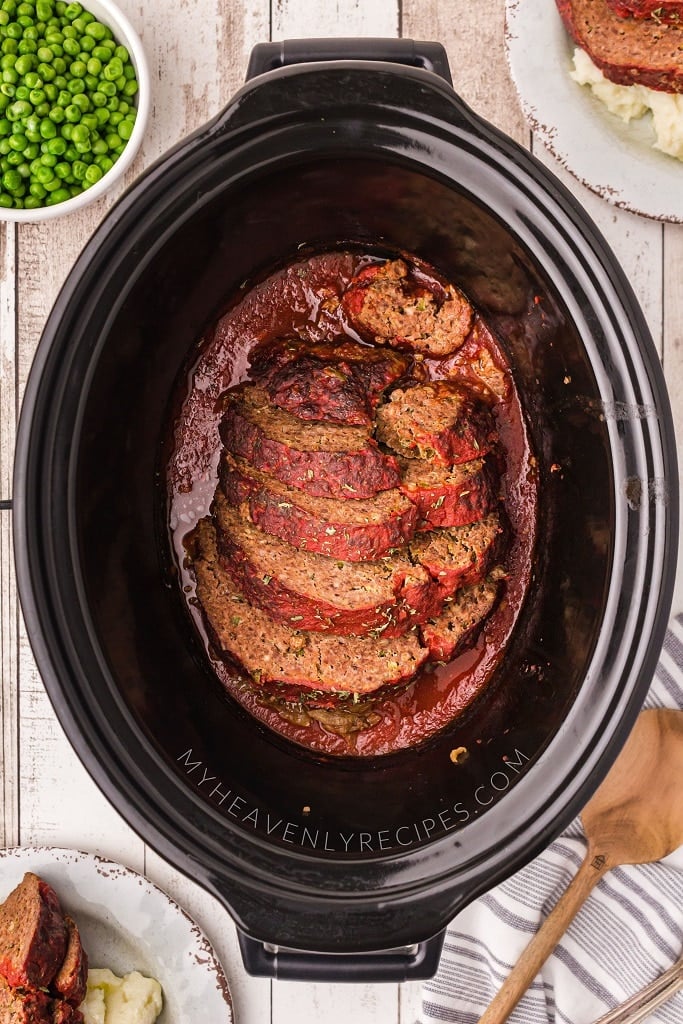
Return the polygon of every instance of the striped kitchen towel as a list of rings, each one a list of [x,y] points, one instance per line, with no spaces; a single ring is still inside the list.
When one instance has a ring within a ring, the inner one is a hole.
[[[683,847],[658,864],[614,868],[596,886],[555,951],[509,1018],[509,1024],[589,1024],[645,986],[673,963],[683,952]],[[586,843],[579,818],[550,847],[522,870],[465,909],[449,926],[437,975],[422,987],[422,1024],[435,1021],[453,1024],[475,1024],[541,923],[566,888],[583,859]],[[683,615],[678,615],[670,624],[655,677],[644,707],[666,706],[683,709]],[[683,1024],[683,991],[647,1018],[647,1024]]]

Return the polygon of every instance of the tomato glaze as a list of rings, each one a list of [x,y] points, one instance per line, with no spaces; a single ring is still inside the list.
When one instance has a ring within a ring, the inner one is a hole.
[[[327,730],[318,722],[302,727],[282,717],[272,705],[263,703],[257,687],[212,649],[196,602],[193,576],[186,559],[185,539],[200,518],[208,514],[217,483],[217,468],[220,451],[218,397],[225,389],[249,378],[249,352],[255,344],[291,335],[314,342],[344,334],[361,341],[347,322],[339,300],[354,275],[376,257],[345,251],[320,254],[294,261],[251,287],[246,281],[224,315],[200,341],[197,356],[180,389],[167,468],[170,537],[188,609],[202,637],[215,672],[226,690],[252,715],[284,737],[321,753],[362,756],[390,753],[424,741],[451,723],[484,691],[502,657],[520,611],[529,582],[536,534],[537,474],[519,395],[502,345],[478,313],[466,345],[447,359],[424,358],[423,367],[429,378],[460,378],[492,402],[502,457],[501,494],[511,533],[504,563],[506,574],[504,594],[473,644],[447,664],[426,664],[406,688],[380,699],[372,709],[381,717],[377,724],[345,737]],[[429,269],[420,264],[420,273],[429,281]]]

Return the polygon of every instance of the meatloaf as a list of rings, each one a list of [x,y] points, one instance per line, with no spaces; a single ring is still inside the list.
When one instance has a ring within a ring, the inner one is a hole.
[[[297,548],[348,561],[376,560],[411,539],[414,534],[417,520],[417,508],[396,488],[382,491],[373,498],[353,500],[315,497],[288,486],[248,465],[243,460],[224,455],[221,460],[219,474],[222,490],[229,503],[264,531],[278,537]]]
[[[462,463],[478,458],[490,451],[496,439],[496,435],[490,410],[459,383],[445,380],[439,380],[404,389],[397,389],[392,392],[390,400],[378,408],[376,418],[378,439],[405,458],[418,458],[446,466]]]
[[[51,1024],[83,1024],[84,1020],[82,1012],[72,1004],[62,1000],[54,1000],[51,1009],[52,1015],[50,1019]]]
[[[298,629],[361,636],[380,629],[388,636],[402,635],[412,626],[434,615],[441,605],[443,598],[427,572],[421,566],[413,566],[406,554],[398,554],[373,562],[343,562],[312,552],[297,550],[278,538],[265,533],[241,517],[218,489],[212,510],[217,532],[217,546],[221,562],[249,602],[267,611],[270,617]]]
[[[255,348],[250,358],[252,378],[264,389],[274,404],[303,420],[322,421],[353,425],[372,426],[374,410],[385,390],[406,374],[411,362],[408,356],[389,349],[359,344],[350,339],[312,344],[296,339],[279,339]]]
[[[391,640],[384,634],[362,637],[348,637],[302,631],[276,621],[260,608],[252,606],[218,559],[214,524],[210,517],[204,517],[195,528],[188,544],[188,553],[195,573],[197,597],[210,633],[220,652],[238,660],[256,683],[283,682],[306,690],[338,693],[367,694],[409,680],[425,661],[428,653],[420,644],[415,631]]]
[[[495,512],[478,522],[454,528],[441,529],[423,533],[411,542],[410,549],[413,559],[425,568],[449,597],[455,589],[481,580],[496,554],[502,534],[501,517]]]
[[[658,23],[668,23],[679,24],[683,23],[683,0],[606,0],[611,10],[621,17],[628,18],[644,19],[649,18]]]
[[[446,467],[435,465],[419,460],[402,460],[402,479],[400,488],[406,497],[415,504],[418,514],[417,530],[459,526],[478,521],[492,509],[496,501],[494,485],[495,477],[488,462],[482,458],[461,465]]]
[[[0,975],[0,1020],[5,1024],[52,1024],[51,1002],[48,994],[40,988],[17,988],[10,986],[4,978]]]
[[[395,458],[382,452],[365,427],[315,423],[304,423],[290,413],[273,407],[266,391],[253,385],[240,385],[225,392],[220,400],[224,412],[219,429],[221,439],[227,451],[287,484],[314,496],[352,498],[368,498],[399,483],[398,465]]]
[[[607,5],[606,0],[556,0],[558,9],[568,32],[576,44],[587,53],[608,79],[622,85],[638,84],[657,90],[678,93],[683,91],[683,27],[676,24],[662,24],[652,19],[642,20],[621,17]]]
[[[435,619],[424,624],[419,628],[424,643],[428,646],[430,655],[434,659],[445,662],[451,660],[467,641],[471,641],[474,635],[490,613],[495,603],[498,591],[498,584],[490,579],[459,589],[450,600],[445,603],[442,611]]]
[[[429,355],[442,357],[450,354],[460,347],[468,335],[474,315],[472,307],[464,295],[452,283],[437,287],[434,282],[429,283],[417,273],[416,268],[401,258],[364,268],[355,276],[343,298],[343,306],[351,324],[361,336],[380,344],[387,344]]]
[[[65,922],[67,929],[67,947],[63,962],[54,978],[53,986],[56,991],[64,1000],[77,1006],[82,1002],[86,994],[88,967],[88,957],[82,945],[79,930],[73,919],[65,914]]]
[[[67,930],[63,914],[56,893],[50,885],[31,872],[26,872],[23,879],[0,906],[0,973],[11,986],[34,986],[38,988],[48,986],[64,960],[67,944]]]

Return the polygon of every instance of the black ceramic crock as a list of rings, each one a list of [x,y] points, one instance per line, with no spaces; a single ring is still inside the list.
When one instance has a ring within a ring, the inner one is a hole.
[[[28,383],[19,428],[15,480],[15,547],[20,596],[35,657],[60,721],[92,777],[133,828],[168,860],[217,896],[237,921],[248,971],[282,977],[374,980],[429,976],[436,968],[444,927],[459,909],[537,854],[579,810],[611,765],[641,706],[658,655],[671,601],[677,532],[675,444],[669,406],[655,349],[628,282],[597,230],[572,196],[528,153],[472,113],[452,91],[444,50],[434,43],[336,41],[257,47],[248,82],[218,118],[163,157],[126,193],[86,244],[49,317]],[[540,526],[533,579],[516,630],[489,690],[464,719],[420,747],[369,760],[318,756],[277,736],[248,716],[219,687],[171,572],[163,479],[164,438],[177,381],[197,340],[238,285],[303,251],[319,251],[348,242],[383,251],[409,250],[459,283],[503,335],[525,407],[541,478]],[[448,755],[455,745],[468,748],[469,760],[456,766]]]

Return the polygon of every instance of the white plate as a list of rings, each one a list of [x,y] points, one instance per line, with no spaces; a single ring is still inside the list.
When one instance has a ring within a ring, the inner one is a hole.
[[[77,923],[91,967],[108,967],[119,975],[134,970],[157,979],[162,987],[165,1003],[157,1024],[187,1024],[204,1021],[214,1024],[234,1024],[232,1004],[226,978],[211,946],[199,928],[179,906],[146,878],[127,868],[92,854],[53,848],[16,848],[0,851],[0,901],[22,880],[25,871],[32,871],[53,886],[63,908]]]
[[[560,163],[582,183],[614,205],[648,217],[664,221],[683,222],[683,163],[652,148],[654,138],[649,115],[627,125],[605,108],[588,87],[579,85],[569,77],[574,45],[564,29],[554,0],[506,0],[506,49],[511,72],[525,115],[533,130]]]

